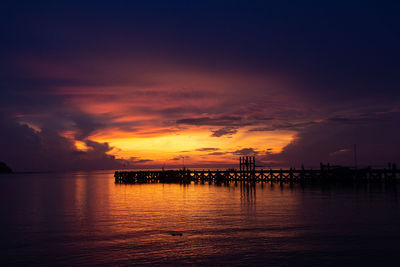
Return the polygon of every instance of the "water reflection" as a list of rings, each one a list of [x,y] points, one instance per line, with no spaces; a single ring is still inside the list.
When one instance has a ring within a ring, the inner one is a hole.
[[[80,172],[82,173],[6,176],[0,180],[0,188],[4,189],[0,197],[0,212],[7,215],[0,222],[1,229],[5,229],[0,242],[5,265],[27,264],[50,265],[60,262],[70,265],[102,264],[107,265],[151,264],[207,264],[211,263],[230,264],[265,264],[278,265],[282,262],[289,264],[310,264],[327,259],[334,265],[340,263],[336,255],[340,252],[350,264],[359,261],[356,251],[369,251],[364,260],[372,265],[378,258],[383,265],[386,259],[397,256],[398,250],[395,244],[400,238],[397,228],[400,222],[397,184],[328,184],[316,185],[253,183],[234,183],[217,185],[203,184],[142,184],[128,185],[114,184],[112,172]],[[383,250],[370,250],[378,247]]]
[[[254,183],[242,183],[244,182],[240,183],[241,202],[242,203],[249,205],[255,205],[256,203],[256,184]]]

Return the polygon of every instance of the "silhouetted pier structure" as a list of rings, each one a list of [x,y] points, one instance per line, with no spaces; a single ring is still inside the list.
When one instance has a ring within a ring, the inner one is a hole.
[[[377,169],[368,168],[358,169],[353,169],[345,167],[338,167],[320,164],[320,169],[296,169],[292,168],[288,169],[272,169],[266,170],[262,169],[256,170],[255,165],[254,156],[252,159],[248,158],[244,158],[244,166],[242,157],[240,160],[240,169],[214,170],[192,170],[186,169],[182,170],[148,171],[116,171],[114,175],[116,183],[124,184],[157,182],[162,183],[183,183],[198,182],[202,183],[206,182],[211,183],[248,182],[266,182],[287,183],[343,181],[345,182],[352,181],[364,182],[383,181],[395,181],[400,177],[400,173],[395,164],[390,164],[389,168]]]
[[[255,170],[255,157],[253,156],[244,156],[239,158],[240,166],[239,168],[240,172],[254,172]]]

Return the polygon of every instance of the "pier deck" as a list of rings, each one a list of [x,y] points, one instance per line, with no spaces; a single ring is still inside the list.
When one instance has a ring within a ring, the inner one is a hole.
[[[233,169],[231,170],[177,170],[155,171],[116,171],[114,176],[115,178],[115,183],[125,184],[157,182],[164,183],[182,183],[199,182],[220,183],[244,181],[255,182],[286,182],[329,181],[350,181],[354,180],[361,181],[396,181],[400,176],[400,171],[395,168],[389,169],[373,169],[369,168],[363,169],[356,169],[342,168],[332,169],[322,168],[317,170],[307,169],[309,170],[302,169],[298,170],[294,169],[278,170],[256,170],[246,171]]]

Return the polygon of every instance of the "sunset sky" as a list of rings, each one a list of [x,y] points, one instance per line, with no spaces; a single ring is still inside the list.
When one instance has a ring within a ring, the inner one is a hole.
[[[394,1],[331,1],[165,1],[6,1],[0,8],[1,33],[0,52],[0,159],[17,171],[59,170],[180,167],[183,163],[190,167],[221,167],[236,164],[240,155],[254,155],[261,166],[318,166],[320,161],[353,165],[353,146],[357,143],[359,164],[381,166],[390,161],[400,162],[400,5]]]

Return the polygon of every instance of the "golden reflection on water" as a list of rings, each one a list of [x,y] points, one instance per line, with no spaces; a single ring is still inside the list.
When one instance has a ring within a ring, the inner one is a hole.
[[[232,228],[237,231],[243,228],[261,227],[270,224],[274,227],[287,226],[291,223],[286,215],[296,209],[296,194],[284,194],[282,190],[268,185],[233,183],[228,186],[224,185],[192,184],[188,185],[170,184],[146,184],[124,185],[109,183],[110,199],[110,208],[107,212],[117,222],[111,226],[112,230],[121,234],[141,231],[150,232],[154,235],[168,235],[174,232],[182,233],[187,238],[196,236],[219,235],[218,231]],[[241,234],[239,232],[234,232],[229,235]],[[272,235],[277,236],[276,230]]]
[[[350,188],[320,187],[303,188],[298,185],[283,184],[237,183],[216,185],[204,184],[143,184],[127,185],[115,184],[112,171],[98,172],[81,172],[56,175],[52,174],[14,177],[8,181],[4,179],[0,181],[8,190],[4,192],[0,206],[4,214],[8,214],[1,223],[9,230],[3,239],[11,249],[7,253],[10,265],[31,262],[52,255],[52,259],[72,265],[102,264],[115,265],[154,263],[209,263],[214,259],[227,264],[232,262],[246,264],[250,258],[257,264],[268,258],[274,266],[274,260],[295,253],[323,250],[333,250],[348,246],[349,251],[360,246],[360,242],[352,242],[349,238],[355,235],[373,238],[374,234],[379,238],[373,241],[379,243],[382,236],[392,237],[400,219],[396,187],[369,186]],[[381,247],[388,246],[380,242]]]
[[[74,195],[76,211],[79,218],[84,218],[85,216],[84,211],[85,209],[84,208],[86,205],[86,193],[85,195],[86,189],[87,179],[83,178],[77,178],[73,181],[75,181],[75,190]]]

